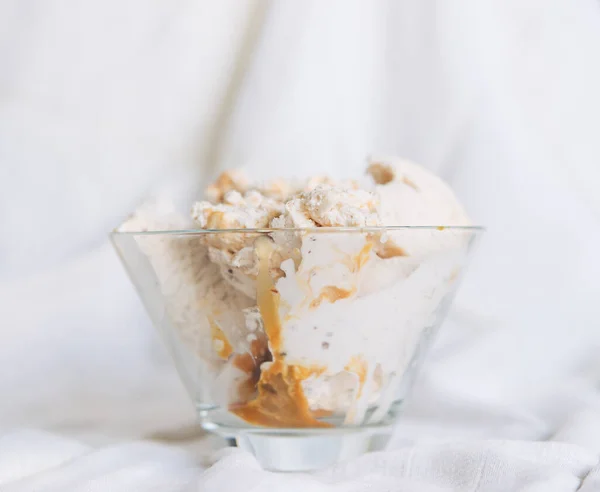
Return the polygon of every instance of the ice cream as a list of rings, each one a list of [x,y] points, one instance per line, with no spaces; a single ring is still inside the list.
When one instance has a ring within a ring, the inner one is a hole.
[[[351,425],[379,419],[392,402],[399,377],[407,370],[423,332],[434,323],[437,311],[459,271],[464,237],[443,227],[470,225],[467,215],[447,184],[424,169],[402,159],[371,159],[364,182],[335,180],[318,176],[297,183],[280,180],[257,184],[237,170],[224,173],[207,189],[204,200],[193,204],[190,222],[162,204],[145,205],[120,227],[120,231],[169,230],[193,227],[203,232],[136,236],[136,240],[153,268],[172,324],[181,338],[209,368],[210,398],[246,423],[270,427],[326,427],[337,421]],[[389,226],[435,226],[416,231]]]

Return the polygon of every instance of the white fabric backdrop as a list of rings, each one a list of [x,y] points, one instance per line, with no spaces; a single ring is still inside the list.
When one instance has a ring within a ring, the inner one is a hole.
[[[326,1],[114,1],[6,0],[0,4],[0,396],[0,430],[31,426],[75,437],[92,446],[138,437],[167,436],[193,422],[193,410],[108,243],[105,234],[145,197],[166,190],[185,200],[219,169],[244,163],[258,174],[327,171],[348,175],[360,172],[364,156],[373,151],[395,153],[415,159],[449,179],[475,219],[489,229],[442,336],[430,358],[399,431],[404,438],[447,437],[537,439],[549,437],[575,411],[596,405],[600,377],[598,316],[600,228],[600,91],[600,6],[596,0],[400,1],[332,0]]]

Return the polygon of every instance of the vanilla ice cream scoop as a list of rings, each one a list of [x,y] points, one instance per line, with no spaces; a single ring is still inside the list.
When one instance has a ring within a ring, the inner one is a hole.
[[[393,389],[412,362],[423,331],[436,324],[438,308],[453,289],[453,284],[461,270],[469,237],[459,226],[469,226],[469,218],[449,187],[441,179],[416,164],[396,158],[370,159],[364,184],[351,180],[341,181],[319,176],[296,182],[281,180],[254,182],[241,171],[227,171],[207,188],[205,199],[192,205],[191,223],[199,231],[181,235],[138,235],[135,239],[155,272],[173,325],[181,337],[211,369],[212,398],[245,423],[270,427],[328,427],[327,419],[342,414],[345,425],[355,425],[384,414],[393,402]],[[141,207],[119,230],[123,232],[190,228],[189,220],[179,216],[166,205]],[[433,226],[414,229],[401,226]]]
[[[380,201],[379,214],[381,222],[386,225],[419,226],[457,226],[470,225],[471,222],[464,209],[449,186],[442,179],[418,165],[407,160],[396,158],[371,158],[367,170],[375,184],[375,189]]]
[[[232,288],[221,274],[219,266],[210,260],[207,246],[196,236],[184,234],[177,236],[167,236],[159,234],[135,235],[135,240],[139,247],[147,256],[161,289],[171,320],[184,340],[196,353],[213,362],[227,359],[231,353],[249,351],[248,333],[244,311],[256,303],[242,292]],[[161,200],[146,202],[118,228],[118,232],[144,232],[160,230],[180,230],[188,228],[191,221],[177,213],[169,202]]]

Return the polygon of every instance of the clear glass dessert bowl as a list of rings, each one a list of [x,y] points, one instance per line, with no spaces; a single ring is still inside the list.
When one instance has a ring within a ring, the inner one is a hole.
[[[446,227],[398,227],[152,231],[112,233],[112,241],[148,312],[170,349],[179,373],[196,406],[200,424],[205,429],[237,440],[237,445],[253,452],[265,469],[295,471],[321,468],[381,446],[389,433],[424,356],[448,310],[482,228],[466,226]]]

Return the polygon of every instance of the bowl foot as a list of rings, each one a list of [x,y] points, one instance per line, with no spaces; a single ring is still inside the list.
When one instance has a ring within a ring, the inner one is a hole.
[[[366,431],[346,434],[336,433],[337,434],[307,435],[300,432],[282,435],[270,434],[247,433],[236,436],[236,446],[252,453],[263,468],[268,470],[282,472],[302,472],[319,470],[350,459],[355,458],[367,452],[382,450],[389,440],[389,433],[375,433]]]

